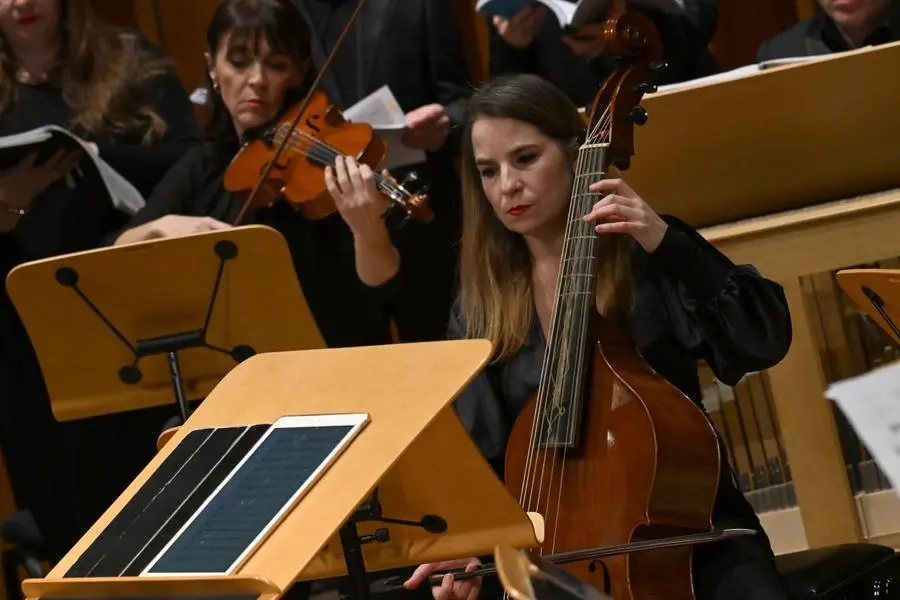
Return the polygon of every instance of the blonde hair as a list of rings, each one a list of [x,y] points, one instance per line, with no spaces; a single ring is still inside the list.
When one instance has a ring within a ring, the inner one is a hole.
[[[536,318],[533,297],[531,256],[522,236],[507,229],[497,218],[486,197],[475,161],[471,134],[472,126],[481,117],[507,118],[529,123],[570,151],[575,150],[583,134],[584,123],[572,101],[550,83],[534,75],[518,74],[492,80],[479,89],[470,101],[469,116],[463,139],[462,184],[463,221],[460,262],[459,317],[464,337],[490,339],[495,345],[494,361],[501,361],[515,354],[525,342]],[[630,238],[622,234],[598,237],[599,249],[595,297],[598,312],[619,323],[631,313],[634,304],[630,252]]]
[[[62,0],[60,4],[63,35],[63,61],[58,72],[54,74],[59,83],[63,97],[74,113],[73,125],[95,135],[138,135],[145,143],[163,136],[166,130],[166,124],[153,109],[146,104],[142,87],[147,81],[170,70],[171,66],[168,60],[151,56],[141,48],[140,40],[135,34],[119,33],[98,20],[88,0]],[[4,115],[14,101],[16,92],[15,59],[7,41],[3,40],[0,50],[0,116]]]

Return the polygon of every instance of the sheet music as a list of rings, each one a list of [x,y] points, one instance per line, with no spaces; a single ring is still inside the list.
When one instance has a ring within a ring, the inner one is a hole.
[[[9,148],[41,143],[51,138],[54,133],[62,134],[74,140],[84,151],[85,155],[89,157],[96,167],[103,181],[115,208],[128,214],[134,214],[146,205],[146,201],[136,188],[110,166],[86,144],[86,142],[65,129],[55,125],[48,125],[17,134],[0,138],[0,148]]]
[[[427,159],[424,151],[407,147],[402,141],[402,137],[408,126],[406,115],[399,105],[389,86],[385,85],[380,88],[343,112],[345,118],[349,121],[360,123],[364,122],[370,124],[378,135],[384,138],[388,145],[388,151],[383,166],[387,169],[421,163]]]
[[[710,75],[672,84],[658,86],[658,92],[692,87],[697,85],[717,83],[738,79],[777,67],[803,63],[809,63],[832,59],[845,53],[841,52],[823,55],[793,57],[774,59],[748,65]],[[865,48],[860,48],[846,52],[855,52]]]
[[[825,395],[834,401],[845,415],[859,437],[869,450],[880,468],[892,485],[893,490],[900,490],[900,363],[896,363],[859,376],[834,383],[826,390]]]

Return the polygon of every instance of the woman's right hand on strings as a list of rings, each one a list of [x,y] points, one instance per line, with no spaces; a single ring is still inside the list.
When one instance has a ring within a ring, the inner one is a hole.
[[[76,166],[82,156],[82,152],[59,150],[43,163],[36,165],[38,154],[34,153],[29,154],[16,166],[0,172],[0,203],[10,208],[17,209],[26,209],[34,199],[54,182],[68,174],[70,170]]]
[[[169,215],[149,223],[146,239],[152,239],[174,237],[178,237],[231,228],[233,226],[210,217],[205,217],[174,215]]]
[[[524,49],[531,45],[547,13],[547,9],[544,5],[529,4],[518,11],[512,18],[508,19],[498,16],[493,17],[493,23],[500,37],[509,45],[519,49]]]
[[[432,587],[432,595],[435,600],[478,600],[482,585],[482,578],[478,577],[458,582],[454,581],[453,575],[448,573],[443,577],[441,585]],[[476,558],[465,559],[426,564],[420,565],[403,585],[408,590],[414,589],[426,581],[435,572],[464,568],[467,573],[480,566],[480,561]]]

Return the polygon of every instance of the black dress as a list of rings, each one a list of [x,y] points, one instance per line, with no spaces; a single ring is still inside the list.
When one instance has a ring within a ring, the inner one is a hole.
[[[546,79],[561,89],[579,106],[590,106],[602,82],[607,78],[615,67],[612,58],[606,54],[594,59],[576,56],[562,40],[565,33],[553,15],[548,12],[531,45],[521,50],[505,42],[490,22],[490,76],[517,72],[534,74]],[[670,84],[705,76],[719,71],[719,67],[707,46],[714,35],[718,13],[718,0],[686,0],[683,16],[675,16],[655,10],[643,10],[655,23],[663,45],[663,57],[669,66],[657,74],[657,85]]]
[[[650,255],[635,243],[632,254],[635,289],[635,310],[628,325],[637,347],[649,365],[702,407],[701,391],[697,373],[697,359],[705,360],[723,383],[734,385],[748,372],[766,369],[780,361],[789,348],[792,335],[789,313],[781,286],[762,277],[752,266],[736,266],[689,227],[673,217],[664,217],[670,226],[659,248]],[[736,487],[731,470],[725,464],[713,516],[719,526],[755,528],[760,534],[696,547],[694,569],[696,600],[775,600],[787,598],[775,571],[770,543],[750,505]],[[505,449],[514,420],[538,388],[545,345],[543,332],[537,320],[524,346],[512,358],[489,366],[461,393],[455,405],[459,417],[497,473],[502,478]],[[451,338],[463,335],[457,312],[451,321]]]
[[[436,219],[426,227],[409,228],[404,234],[408,243],[418,249],[408,255],[404,266],[408,275],[420,286],[415,305],[403,306],[394,319],[403,342],[439,340],[444,336],[456,286],[457,253],[460,230],[460,182],[455,165],[469,98],[472,93],[462,41],[452,3],[447,0],[373,0],[366,3],[322,80],[323,88],[339,109],[345,110],[384,85],[388,85],[405,113],[432,103],[443,105],[452,127],[446,142],[437,152],[427,151],[424,163],[391,169],[392,175],[401,181],[412,172],[418,177],[413,189],[428,188],[429,202]],[[318,69],[331,52],[358,3],[353,0],[294,0],[313,32],[312,59]],[[409,297],[400,296],[396,301],[403,305]]]
[[[248,214],[242,224],[263,224],[278,230],[286,239],[305,298],[327,346],[340,347],[385,344],[392,342],[389,322],[396,298],[408,291],[414,294],[416,287],[404,285],[404,259],[411,251],[405,244],[405,231],[411,228],[428,226],[410,222],[401,229],[392,226],[392,237],[401,257],[401,268],[394,277],[378,287],[371,287],[360,281],[356,272],[352,232],[337,212],[324,219],[310,220],[282,200],[271,206]],[[234,153],[214,150],[205,145],[193,149],[172,169],[154,191],[147,204],[127,225],[129,229],[168,215],[206,216],[232,224],[242,208],[240,199],[224,189],[223,182],[225,171]]]
[[[18,508],[31,510],[45,539],[48,558],[59,560],[154,455],[159,425],[150,426],[144,416],[137,413],[60,424],[53,419],[41,371],[28,336],[4,287],[0,297],[0,442]],[[4,278],[14,267],[25,262],[99,247],[104,237],[124,223],[128,216],[114,209],[97,173],[83,168],[84,176],[72,190],[58,181],[35,199],[30,210],[11,232],[0,233],[0,275]],[[154,181],[158,180],[198,138],[192,105],[177,76],[171,72],[152,79],[145,87],[145,98],[168,126],[165,136],[153,144],[142,146],[129,136],[97,137],[75,130],[76,134],[97,144],[102,158],[147,196]],[[0,136],[11,135],[49,124],[69,127],[74,116],[58,88],[49,84],[17,86],[15,101],[0,121]]]

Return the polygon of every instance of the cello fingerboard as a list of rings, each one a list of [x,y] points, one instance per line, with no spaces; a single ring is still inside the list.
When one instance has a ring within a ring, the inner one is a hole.
[[[589,189],[590,185],[604,176],[607,143],[584,144],[579,151],[562,254],[556,300],[545,357],[538,403],[540,414],[538,448],[575,449],[579,442],[583,392],[586,372],[588,329],[591,315],[596,306],[597,263],[601,245],[593,224],[582,219],[601,197]]]

